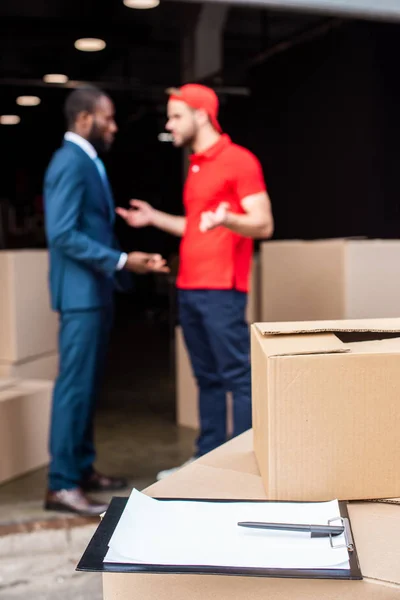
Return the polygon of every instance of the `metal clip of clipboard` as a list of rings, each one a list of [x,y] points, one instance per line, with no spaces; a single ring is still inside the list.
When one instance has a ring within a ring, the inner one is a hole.
[[[341,544],[334,544],[332,535],[329,535],[330,540],[330,544],[333,549],[337,549],[346,547],[349,552],[352,552],[354,549],[354,544],[350,527],[349,519],[345,517],[337,517],[328,520],[328,524],[330,525],[334,522],[339,520],[344,528],[345,543]]]

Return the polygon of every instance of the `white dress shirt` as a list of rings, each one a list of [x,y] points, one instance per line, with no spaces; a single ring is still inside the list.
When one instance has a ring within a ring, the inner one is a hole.
[[[91,143],[87,140],[74,132],[69,131],[64,134],[64,139],[77,145],[94,161],[98,156],[97,152]],[[122,252],[116,267],[117,270],[121,270],[125,266],[128,256],[125,252]]]

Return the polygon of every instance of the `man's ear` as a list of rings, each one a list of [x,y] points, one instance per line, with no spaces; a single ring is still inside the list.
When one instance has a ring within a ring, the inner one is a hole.
[[[197,109],[196,111],[196,115],[197,121],[199,125],[203,125],[210,121],[207,113],[204,109]]]
[[[94,116],[93,114],[87,111],[83,111],[78,114],[76,121],[76,124],[81,128],[86,131],[90,131],[91,127],[92,128]]]

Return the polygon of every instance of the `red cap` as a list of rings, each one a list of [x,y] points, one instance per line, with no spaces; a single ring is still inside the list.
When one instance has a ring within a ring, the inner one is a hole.
[[[181,101],[185,103],[192,108],[197,110],[201,109],[204,110],[207,114],[213,127],[220,133],[222,133],[222,129],[218,121],[219,102],[216,93],[211,88],[198,84],[186,84],[179,88],[169,88],[167,91],[171,99]]]

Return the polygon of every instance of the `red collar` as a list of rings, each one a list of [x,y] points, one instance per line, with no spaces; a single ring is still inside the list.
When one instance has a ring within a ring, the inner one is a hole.
[[[193,154],[190,157],[190,162],[199,162],[203,160],[209,160],[214,158],[224,149],[231,144],[231,138],[226,134],[222,134],[217,142],[210,147],[204,151],[199,153]]]

